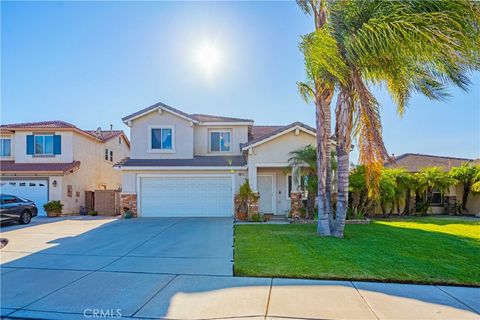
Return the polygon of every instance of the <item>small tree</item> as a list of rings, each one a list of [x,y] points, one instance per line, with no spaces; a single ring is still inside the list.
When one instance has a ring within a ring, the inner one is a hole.
[[[252,200],[256,200],[257,198],[256,194],[252,191],[250,187],[249,181],[247,178],[245,181],[240,187],[238,194],[237,193],[238,205],[236,209],[237,217],[238,218],[239,213],[248,215],[249,211],[249,202]],[[239,220],[241,220],[247,217],[241,217],[241,219]]]
[[[425,204],[422,209],[422,215],[426,215],[430,207],[432,201],[433,195],[433,191],[436,190],[445,191],[453,182],[453,180],[449,173],[445,172],[441,168],[437,167],[425,167],[415,174],[418,182],[418,192],[425,192]]]
[[[477,175],[480,175],[480,166],[473,166],[468,163],[462,163],[462,165],[458,167],[453,167],[449,172],[451,177],[452,177],[455,184],[456,185],[463,183],[462,209],[462,212],[467,211],[468,213],[468,209],[466,207],[468,199],[469,194],[472,189],[472,186],[475,182]]]

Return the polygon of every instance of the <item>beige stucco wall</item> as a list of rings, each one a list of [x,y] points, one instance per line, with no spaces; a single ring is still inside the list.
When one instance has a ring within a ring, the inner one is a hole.
[[[246,143],[248,140],[248,126],[212,126],[194,125],[194,151],[195,155],[240,155],[241,153],[240,144]],[[230,152],[209,152],[210,147],[209,142],[210,144],[209,133],[212,130],[229,130],[231,133],[231,145]]]
[[[161,113],[155,111],[133,120],[130,130],[131,148],[130,153],[130,157],[134,159],[154,159],[193,158],[193,127],[190,122],[180,117],[165,111]],[[149,127],[158,125],[174,126],[173,143],[174,152],[162,153],[157,152],[153,153],[149,152]]]
[[[12,149],[14,149],[15,158],[15,162],[20,163],[35,163],[39,162],[46,163],[66,163],[74,161],[73,150],[73,137],[74,133],[71,131],[56,131],[49,132],[62,136],[61,149],[61,154],[53,156],[37,156],[27,155],[26,150],[26,136],[33,134],[34,131],[29,132],[27,131],[15,131],[15,141],[12,141]],[[79,135],[76,132],[75,135]]]

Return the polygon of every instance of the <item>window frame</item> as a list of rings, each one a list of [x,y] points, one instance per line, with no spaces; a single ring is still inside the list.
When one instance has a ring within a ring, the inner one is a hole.
[[[56,134],[50,133],[43,133],[41,134],[33,134],[33,152],[34,150],[33,156],[45,156],[49,157],[51,156],[55,156],[55,140],[54,135]],[[46,146],[46,141],[45,137],[51,137],[52,145],[52,151],[51,153],[47,153],[45,152]],[[42,137],[43,139],[42,145],[43,151],[42,153],[37,153],[37,147],[36,149],[37,143],[37,137]]]
[[[171,125],[149,125],[148,128],[148,147],[147,152],[150,153],[174,153],[176,152],[175,147],[175,126]],[[161,129],[159,130],[166,129],[170,129],[172,133],[172,140],[171,145],[172,145],[171,149],[157,148],[152,148],[152,131],[155,129]]]
[[[12,157],[12,137],[10,136],[3,136],[5,137],[0,137],[0,158],[8,158]],[[9,141],[9,153],[8,155],[4,155],[3,153],[4,141],[7,140]]]
[[[285,191],[286,195],[286,200],[289,200],[290,202],[291,198],[290,196],[291,190],[289,193],[289,180],[291,177],[292,181],[292,188],[293,186],[293,177],[291,173],[287,173],[286,176],[286,187]],[[302,175],[303,178],[300,186],[301,190],[299,190],[303,193],[302,197],[307,198],[308,194],[308,192],[306,189],[305,182],[304,178],[308,176],[305,175]],[[303,183],[303,188],[302,186]]]
[[[444,192],[440,190],[433,190],[432,193],[432,199],[431,206],[440,207],[444,205]],[[434,194],[440,194],[440,202],[433,202],[434,196]]]
[[[209,153],[219,153],[223,154],[228,153],[232,153],[233,130],[228,128],[223,128],[225,129],[212,129],[208,130],[208,149]],[[221,144],[219,139],[220,146],[219,144],[219,151],[212,151],[212,133],[227,133],[229,134],[230,142],[229,150],[227,151],[222,151],[221,148]]]
[[[109,149],[107,148],[105,148],[104,156],[103,157],[105,161],[109,161]]]

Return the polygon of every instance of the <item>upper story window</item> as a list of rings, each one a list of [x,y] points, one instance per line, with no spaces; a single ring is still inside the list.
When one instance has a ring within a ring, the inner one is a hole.
[[[113,162],[113,151],[108,149],[109,148],[105,148],[104,160],[111,162]]]
[[[149,129],[150,142],[149,145],[149,150],[153,152],[173,152],[174,148],[174,126],[150,126]]]
[[[53,155],[57,155],[61,154],[61,135],[49,134],[34,134],[32,135],[27,135],[26,140],[27,154],[30,155],[48,156]]]
[[[227,130],[221,130],[223,131],[218,130],[220,131],[210,131],[210,151],[213,152],[230,152],[231,150],[231,131]]]
[[[34,138],[35,144],[35,154],[38,155],[53,155],[54,153],[54,147],[53,149],[54,142],[53,135],[35,135],[35,140]]]
[[[0,157],[10,157],[11,155],[11,139],[9,138],[0,138]]]

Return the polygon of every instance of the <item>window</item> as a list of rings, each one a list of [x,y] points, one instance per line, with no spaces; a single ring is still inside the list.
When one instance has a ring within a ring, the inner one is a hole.
[[[231,148],[231,132],[229,131],[214,131],[210,132],[210,151],[213,152],[230,152]]]
[[[123,143],[122,142],[122,138],[120,136],[118,139],[119,144]]]
[[[38,155],[53,155],[54,153],[54,140],[53,135],[35,135],[34,137],[35,149],[35,154]]]
[[[113,162],[113,151],[110,151],[110,162]]]
[[[431,205],[443,205],[443,195],[441,191],[435,190],[432,193],[432,198]]]
[[[16,203],[17,202],[17,198],[13,196],[9,196],[5,195],[3,196],[2,197],[1,202],[4,204]]]
[[[107,162],[109,159],[109,151],[106,147],[105,149],[105,153],[104,158]]]
[[[300,191],[304,194],[302,195],[306,198],[308,194],[308,192],[306,189],[306,187],[308,183],[308,176],[302,176],[300,182]],[[287,176],[287,192],[286,197],[288,201],[290,199],[290,195],[292,191],[293,185],[292,176],[293,175],[289,174]]]
[[[173,150],[173,142],[174,144],[173,135],[173,127],[155,127],[150,129],[150,150],[166,151]]]
[[[3,157],[7,157],[11,156],[11,139],[9,138],[1,138],[0,141],[0,156]]]

